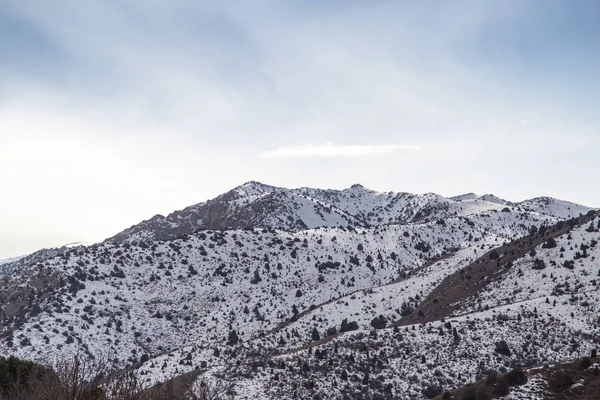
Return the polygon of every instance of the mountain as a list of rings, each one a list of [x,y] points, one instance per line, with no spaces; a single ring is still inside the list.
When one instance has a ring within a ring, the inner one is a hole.
[[[11,263],[18,260],[20,258],[16,257],[13,257],[15,258],[0,259],[0,265]]]
[[[61,247],[42,249],[28,255],[4,260],[0,260],[0,276],[8,274],[15,270],[25,266],[43,262],[48,259],[62,255],[70,250],[70,248],[86,246],[82,243],[72,243]]]
[[[514,204],[506,200],[500,198],[492,194],[478,195],[471,192],[466,194],[450,197],[451,200],[458,202],[477,200],[481,200],[504,205]]]
[[[478,196],[471,194],[449,198],[434,194],[386,193],[369,190],[358,184],[343,190],[327,190],[307,188],[291,189],[280,188],[251,181],[204,203],[197,204],[165,216],[157,215],[106,240],[112,242],[128,242],[144,240],[168,240],[203,229],[221,230],[258,228],[292,230],[310,229],[320,227],[365,227],[398,224],[424,223],[451,217],[468,216],[483,212],[505,209],[529,211],[560,218],[571,218],[587,212],[590,208],[550,198],[537,198],[518,203],[509,202],[490,195]]]
[[[515,203],[472,196],[450,199],[433,194],[377,193],[357,185],[341,191],[313,189],[282,189],[251,182],[209,201],[156,220],[154,225],[143,223],[100,244],[64,248],[32,257],[3,274],[0,289],[0,353],[49,364],[73,354],[109,360],[112,368],[133,368],[147,387],[195,371],[205,379],[223,381],[232,387],[236,399],[364,399],[431,398],[497,372],[567,362],[588,355],[599,346],[600,328],[597,311],[600,306],[600,215],[594,210],[546,197]],[[293,216],[311,229],[289,224],[289,230],[273,229]],[[200,229],[205,214],[219,229]],[[522,385],[517,393],[525,399],[531,393]],[[228,225],[244,224],[240,229],[223,229]],[[282,203],[270,213],[260,210]],[[325,221],[332,226],[315,226]]]

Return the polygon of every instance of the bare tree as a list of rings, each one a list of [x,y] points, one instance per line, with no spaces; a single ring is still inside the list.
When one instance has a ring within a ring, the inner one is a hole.
[[[210,381],[203,379],[199,380],[196,380],[191,387],[191,396],[190,400],[220,400],[233,399],[233,390],[231,386],[226,384],[224,380]]]
[[[91,396],[89,392],[98,387],[108,371],[108,356],[103,356],[93,359],[83,357],[81,353],[77,352],[73,357],[63,359],[56,363],[54,369],[57,374],[63,390],[62,396],[56,398],[56,400],[81,400],[85,394],[87,398]]]
[[[25,384],[17,386],[11,392],[4,396],[0,392],[0,400],[227,400],[233,398],[232,387],[221,380],[213,380],[197,379],[197,372],[187,374],[149,388],[145,388],[136,370],[132,369],[126,369],[118,371],[109,371],[108,356],[96,359],[84,358],[79,352],[71,358],[64,359],[56,363],[54,370],[38,366],[40,372],[29,376]]]
[[[134,370],[128,369],[116,372],[109,375],[103,385],[106,391],[108,400],[136,400],[141,399],[143,388],[137,374]]]

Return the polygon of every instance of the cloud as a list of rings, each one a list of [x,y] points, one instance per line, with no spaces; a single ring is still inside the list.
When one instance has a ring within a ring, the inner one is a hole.
[[[350,157],[365,156],[387,154],[397,151],[404,150],[418,150],[421,148],[417,146],[389,145],[335,145],[332,143],[317,145],[308,145],[293,147],[280,147],[275,150],[268,151],[260,155],[265,158],[295,158],[318,157]]]
[[[68,240],[99,241],[143,219],[213,197],[245,181],[258,180],[275,185],[342,188],[359,181],[374,189],[448,193],[460,191],[502,192],[508,199],[548,194],[585,203],[597,201],[599,189],[588,183],[600,160],[580,155],[599,143],[596,93],[587,89],[599,79],[586,67],[598,65],[593,31],[574,42],[559,6],[540,11],[533,3],[517,1],[465,0],[463,6],[442,2],[432,7],[425,2],[303,1],[258,0],[254,2],[194,0],[159,1],[85,0],[70,1],[0,0],[0,164],[2,191],[11,194],[0,198],[0,258]],[[19,249],[1,234],[17,235],[25,245]],[[299,169],[297,163],[274,162],[289,159],[312,161]],[[420,174],[404,174],[400,180],[393,171],[411,171],[417,167]],[[369,157],[369,167],[356,162],[357,157]],[[420,144],[424,151],[397,144]],[[540,35],[545,34],[562,39],[545,41]],[[54,242],[47,234],[62,235]],[[596,29],[590,16],[588,30]]]

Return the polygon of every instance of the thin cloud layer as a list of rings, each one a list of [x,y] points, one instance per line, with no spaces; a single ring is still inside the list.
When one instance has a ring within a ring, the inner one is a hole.
[[[600,188],[590,183],[600,168],[600,158],[583,155],[600,145],[599,92],[589,89],[600,85],[600,53],[595,51],[600,37],[600,9],[594,1],[555,0],[549,8],[546,0],[466,0],[458,2],[361,1],[199,0],[158,1],[86,0],[66,1],[0,0],[0,172],[1,197],[0,202],[0,237],[18,239],[0,241],[0,258],[70,241],[98,241],[155,214],[168,212],[211,198],[245,181],[256,180],[279,186],[342,188],[359,181],[372,189],[453,194],[460,192],[494,192],[513,200],[540,195],[550,195],[592,205],[600,198]],[[424,151],[397,143],[423,146]]]
[[[265,158],[285,159],[288,158],[328,157],[353,157],[377,155],[387,154],[402,150],[418,150],[421,148],[417,146],[389,145],[335,145],[332,143],[317,145],[308,145],[293,147],[280,147],[275,150],[268,151],[260,155]]]

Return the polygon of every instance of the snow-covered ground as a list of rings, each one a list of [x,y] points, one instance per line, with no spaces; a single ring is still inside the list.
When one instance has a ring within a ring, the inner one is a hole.
[[[532,226],[550,225],[588,210],[583,207],[547,198],[514,204],[491,196],[466,196],[451,201],[434,194],[418,195],[373,192],[356,185],[342,192],[303,188],[286,191],[253,182],[236,189],[226,197],[235,210],[266,200],[277,209],[260,217],[269,227],[296,215],[306,227],[329,221],[333,226],[289,231],[261,228],[222,231],[204,230],[165,241],[140,240],[154,235],[144,223],[123,241],[73,247],[42,253],[3,277],[5,285],[0,289],[2,331],[8,335],[0,342],[0,352],[47,363],[76,351],[95,356],[108,355],[116,367],[136,364],[147,385],[199,368],[211,376],[234,381],[239,398],[315,398],[343,398],[350,393],[382,394],[403,398],[421,398],[429,387],[453,388],[494,370],[541,361],[560,361],[589,351],[593,344],[587,337],[600,336],[592,311],[599,308],[597,220],[556,239],[557,247],[536,249],[536,254],[515,261],[514,266],[475,298],[467,298],[453,317],[427,324],[374,330],[371,324],[383,321],[388,327],[430,294],[441,282],[496,246],[528,234]],[[499,341],[505,341],[511,353],[502,355],[494,350]],[[344,320],[358,329],[338,335]],[[166,221],[186,220],[195,214],[181,213]],[[536,259],[545,262],[546,270],[532,269]],[[575,259],[572,270],[558,264]],[[357,226],[359,220],[373,227]],[[314,330],[322,341],[314,342]]]
[[[11,263],[16,261],[20,259],[22,257],[12,257],[14,258],[10,258],[0,259],[0,265]]]
[[[328,190],[308,188],[290,189],[275,187],[256,182],[248,182],[214,199],[188,207],[164,217],[159,215],[125,230],[109,240],[114,241],[164,240],[175,238],[184,233],[191,233],[201,229],[242,229],[250,227],[291,230],[312,229],[322,227],[360,227],[431,222],[454,217],[466,217],[487,212],[529,212],[562,219],[572,218],[587,212],[590,208],[572,203],[545,197],[528,200],[518,203],[510,202],[491,195],[479,196],[472,194],[448,198],[432,193],[421,194],[385,192],[377,192],[356,184],[345,190]]]

